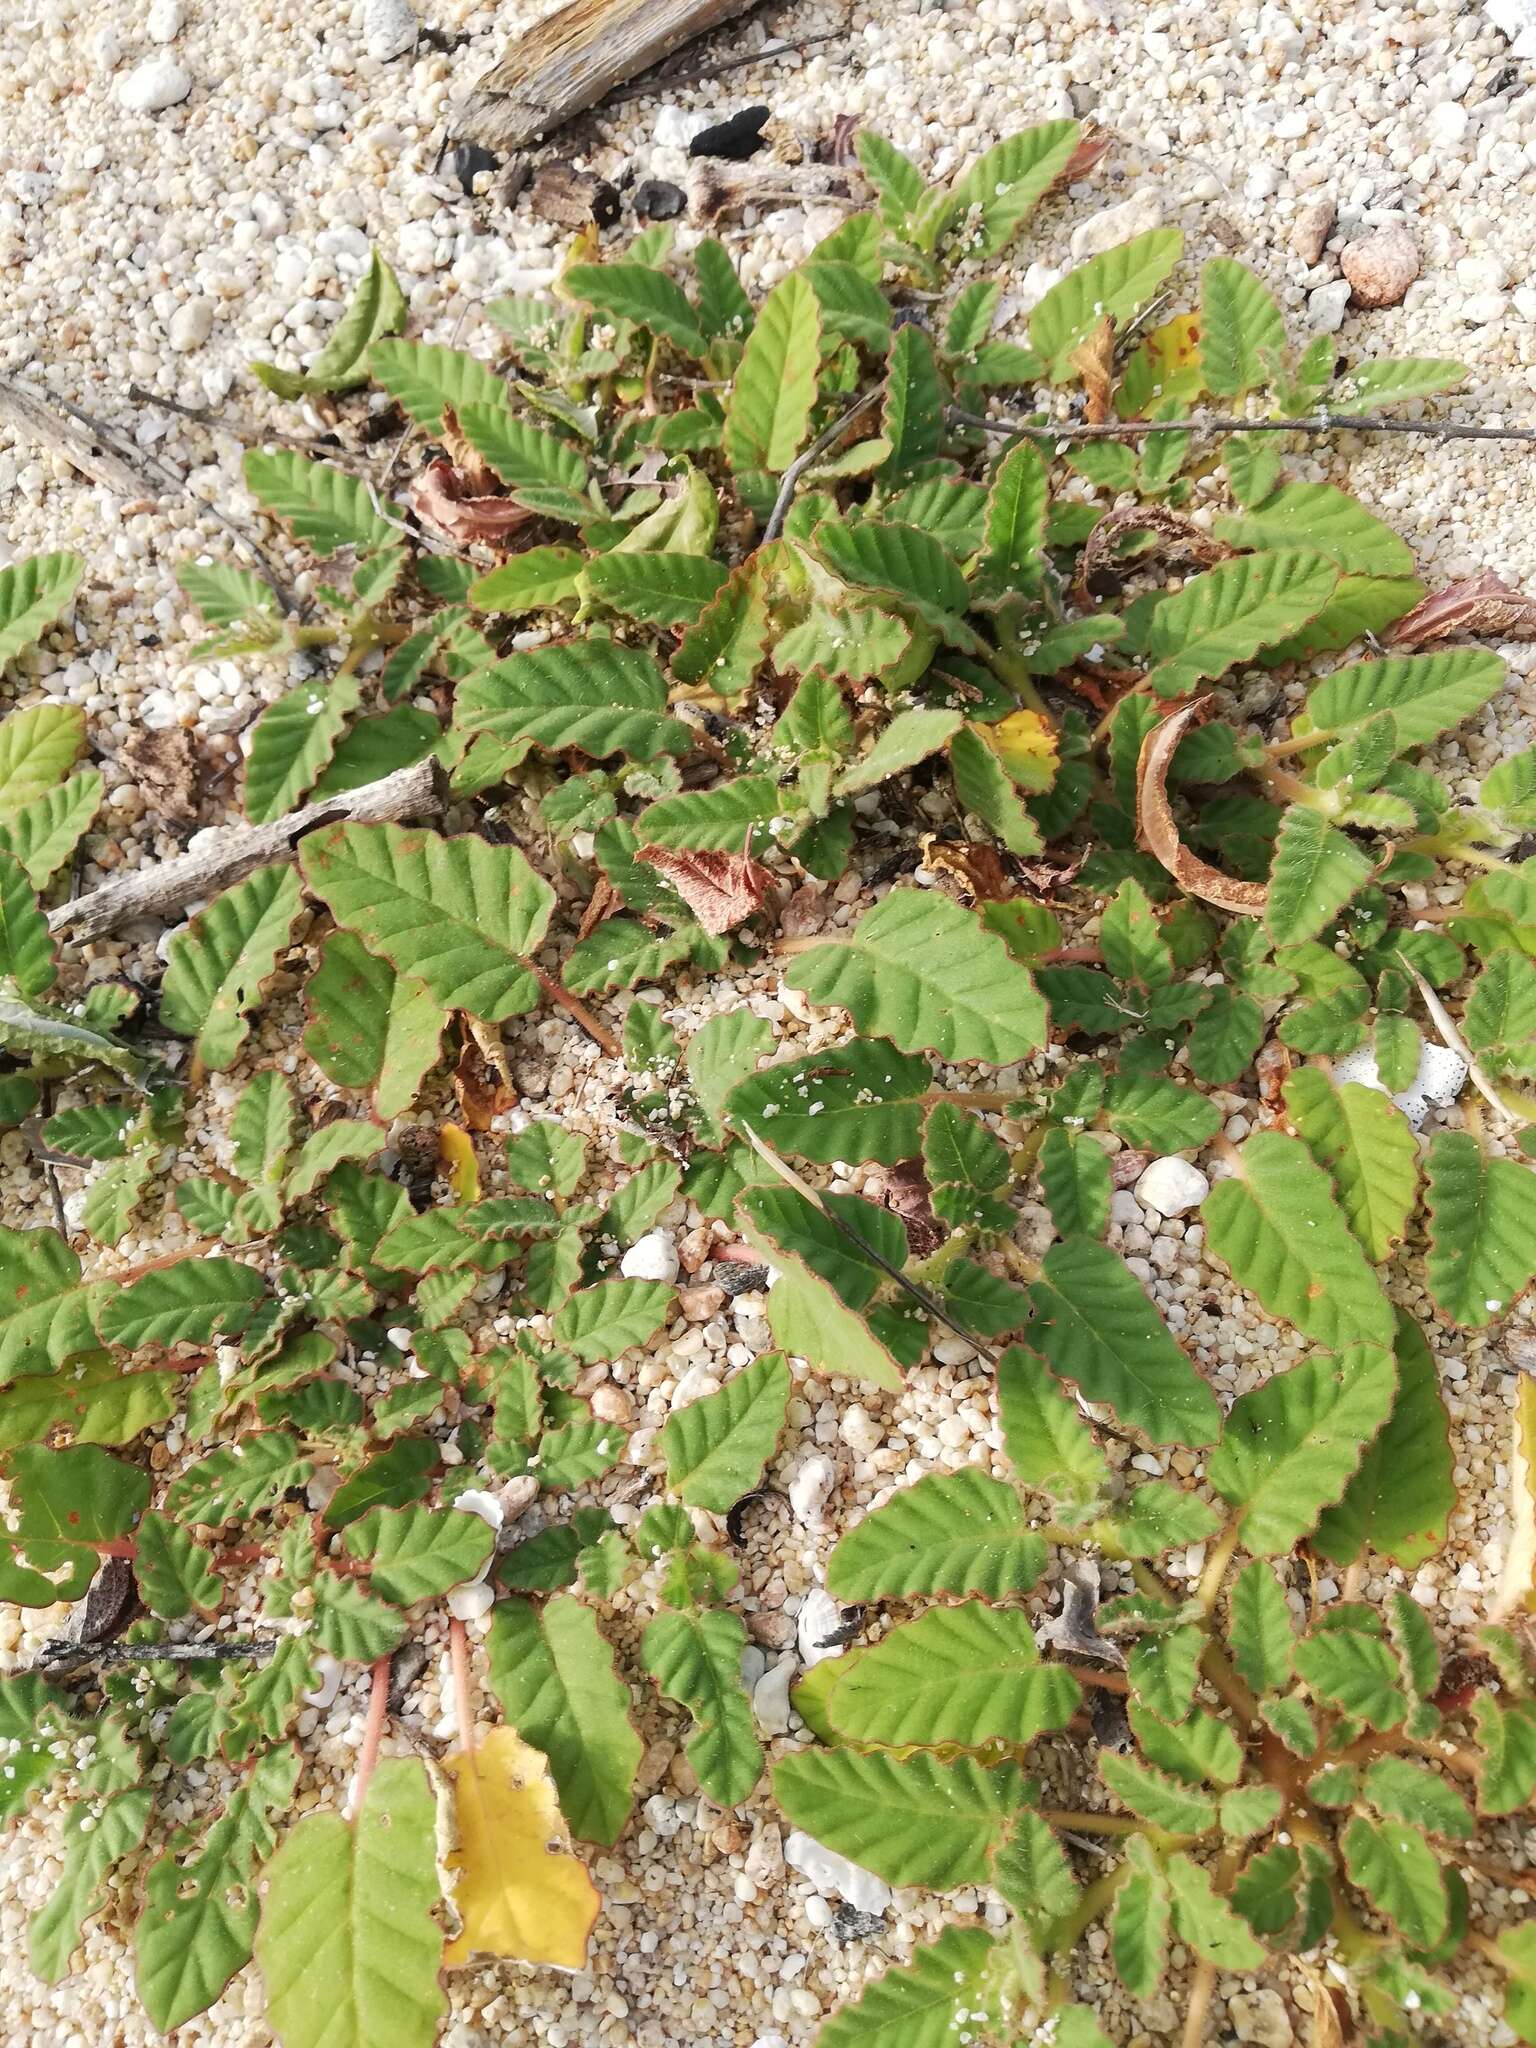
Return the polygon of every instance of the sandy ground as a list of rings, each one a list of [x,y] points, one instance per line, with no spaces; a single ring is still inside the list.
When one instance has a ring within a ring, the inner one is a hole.
[[[381,62],[367,52],[379,1],[332,13],[263,0],[243,9],[39,0],[0,19],[0,364],[127,431],[183,480],[157,503],[121,503],[0,428],[0,535],[11,556],[75,546],[89,564],[73,627],[6,679],[4,697],[83,703],[109,778],[106,831],[130,862],[177,848],[114,755],[135,724],[188,723],[225,748],[283,681],[251,664],[198,668],[172,568],[188,553],[243,560],[206,508],[252,523],[236,440],[129,396],[132,385],[254,431],[273,413],[242,370],[253,354],[295,363],[318,347],[374,242],[398,269],[422,336],[489,349],[481,302],[543,280],[564,232],[433,174],[450,103],[534,9],[435,2],[422,21],[450,42]],[[1191,258],[1229,250],[1264,272],[1298,331],[1337,318],[1338,249],[1366,227],[1402,221],[1417,235],[1424,271],[1399,310],[1343,318],[1342,353],[1456,355],[1473,368],[1463,417],[1536,420],[1536,70],[1475,7],[1354,5],[1132,4],[1119,0],[985,0],[978,6],[788,7],[717,38],[716,55],[836,31],[817,47],[601,113],[567,132],[559,148],[608,176],[681,178],[687,115],[767,102],[783,135],[809,144],[845,113],[873,124],[938,175],[1026,123],[1076,111],[1117,138],[1093,184],[1052,209],[1018,249],[1005,289],[1021,308],[1038,289],[1029,266],[1063,262],[1071,230],[1101,208],[1147,192],[1188,232]],[[800,2048],[825,2014],[916,1937],[988,1900],[897,1898],[880,1937],[840,1943],[831,1901],[783,1867],[778,1827],[761,1796],[741,1821],[702,1812],[666,1720],[651,1715],[642,1813],[615,1853],[594,1861],[607,1904],[587,1974],[563,1981],[510,1968],[456,1975],[452,2043]],[[838,1531],[894,1481],[997,1454],[988,1385],[960,1354],[920,1370],[900,1400],[804,1377],[773,1481],[784,1488],[813,1456],[836,1467],[827,1504],[799,1520],[776,1506],[746,1553],[747,1606],[766,1636],[795,1611]],[[1489,568],[1536,588],[1529,450],[1387,441],[1350,453],[1352,487],[1403,531],[1433,579]],[[44,1804],[0,1849],[0,1969],[13,2048],[148,2040],[113,1915],[93,1926],[78,1971],[48,1991],[25,1972],[24,1921],[54,1883],[58,1810]],[[1464,1489],[1450,1551],[1411,1581],[1449,1636],[1482,1618],[1504,1551],[1511,1367],[1497,1343],[1436,1334]],[[1116,1235],[1199,1362],[1229,1395],[1284,1361],[1293,1340],[1255,1317],[1203,1258],[1198,1226],[1149,1228],[1122,1206]],[[678,1381],[713,1356],[738,1365],[767,1342],[758,1299],[614,1371],[647,1426],[663,1419]],[[548,1020],[516,1038],[519,1084],[604,1140],[614,1073]],[[1470,781],[1536,728],[1536,652],[1513,648],[1510,689],[1440,760]],[[304,1730],[317,1762],[304,1803],[330,1803],[356,1749],[362,1697],[350,1686]],[[787,210],[734,234],[743,269],[767,284],[828,225]],[[250,1976],[179,2038],[241,2048],[267,2040]],[[690,1001],[687,1023],[745,995],[799,1048],[833,1033],[829,1019],[805,1029],[767,975],[745,990],[709,990]],[[15,1140],[0,1145],[7,1222],[51,1222],[46,1192]],[[1220,2026],[1283,2047],[1291,2024],[1275,2003],[1225,2002],[1253,1986],[1221,1984]],[[1110,1992],[1101,2019],[1118,2040],[1165,2040],[1177,2023],[1172,1995],[1131,2012]],[[440,1640],[416,1701],[394,1731],[398,1747],[441,1732]],[[1333,240],[1310,270],[1289,245],[1296,216],[1323,196],[1339,208]],[[1474,1979],[1442,2038],[1497,2045],[1505,2036]],[[192,1127],[186,1171],[219,1157],[222,1086]],[[20,1659],[64,1617],[0,1618],[0,1651]],[[155,113],[143,65],[184,68],[187,96]],[[257,1049],[293,1060],[280,1002]],[[1536,1844],[1511,1830],[1503,1849],[1528,1863]],[[310,573],[273,541],[296,583]],[[124,1261],[164,1247],[128,1240]],[[1366,1598],[1404,1580],[1367,1578]]]

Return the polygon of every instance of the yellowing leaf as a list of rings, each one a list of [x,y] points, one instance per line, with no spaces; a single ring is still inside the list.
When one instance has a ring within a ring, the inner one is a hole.
[[[439,1153],[456,1200],[463,1203],[473,1203],[479,1199],[479,1172],[472,1142],[467,1132],[457,1124],[445,1123],[439,1129]]]
[[[457,1875],[455,1898],[464,1928],[445,1948],[444,1963],[453,1968],[482,1953],[579,1971],[585,1964],[589,1940],[602,1900],[570,1843],[546,1759],[504,1724],[481,1733],[474,1753],[458,1752],[443,1759],[452,1780],[459,1842],[446,1863]]]
[[[1045,718],[1034,710],[1022,709],[981,730],[1015,785],[1033,793],[1048,791],[1053,786],[1058,766],[1058,736]]]

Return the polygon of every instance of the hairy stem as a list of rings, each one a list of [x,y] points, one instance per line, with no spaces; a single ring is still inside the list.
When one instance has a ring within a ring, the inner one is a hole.
[[[368,1711],[348,1808],[349,1817],[355,1818],[361,1810],[377,1760],[386,1719],[390,1677],[390,1659],[386,1656],[375,1661],[371,1668]]]
[[[1196,1597],[1204,1614],[1209,1618],[1216,1609],[1227,1570],[1237,1547],[1239,1536],[1239,1522],[1235,1519],[1209,1551],[1197,1590]]]
[[[473,1755],[475,1747],[475,1729],[471,1701],[467,1635],[464,1622],[454,1617],[449,1625],[449,1645],[454,1687],[455,1716],[459,1748],[467,1755]]]
[[[618,1038],[554,977],[535,964],[529,963],[547,998],[565,1010],[608,1056],[616,1060],[623,1059],[622,1046]]]
[[[1210,2006],[1217,1978],[1216,1967],[1208,1961],[1201,1961],[1197,1967],[1189,1988],[1185,2022],[1181,2037],[1181,2048],[1198,2048],[1205,2036]]]

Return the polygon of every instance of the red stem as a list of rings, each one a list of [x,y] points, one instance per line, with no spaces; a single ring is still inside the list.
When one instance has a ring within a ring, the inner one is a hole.
[[[573,1019],[612,1059],[621,1060],[624,1053],[619,1039],[555,978],[534,964],[533,971],[547,997],[566,1010]]]
[[[463,1621],[453,1618],[449,1626],[449,1645],[454,1686],[455,1710],[459,1747],[465,1755],[472,1756],[475,1748],[475,1731],[471,1703],[467,1635]]]
[[[372,1665],[368,1712],[354,1780],[349,1808],[350,1816],[354,1818],[360,1813],[377,1760],[386,1719],[390,1676],[390,1659],[383,1656]]]

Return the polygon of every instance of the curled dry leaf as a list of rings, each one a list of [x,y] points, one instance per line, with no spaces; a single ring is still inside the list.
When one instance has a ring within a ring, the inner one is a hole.
[[[1510,640],[1536,640],[1536,599],[1512,588],[1489,570],[1475,577],[1462,580],[1431,593],[1395,623],[1386,637],[1394,647],[1416,647],[1460,634]]]
[[[448,1870],[457,1873],[455,1901],[463,1926],[444,1951],[444,1962],[450,1969],[481,1953],[576,1971],[585,1965],[589,1937],[603,1902],[574,1851],[545,1758],[505,1725],[480,1732],[474,1749],[446,1756],[443,1767],[453,1781],[457,1843],[446,1859]]]
[[[884,1205],[903,1222],[912,1256],[918,1258],[928,1257],[947,1241],[951,1233],[948,1226],[937,1217],[931,1205],[931,1192],[922,1161],[914,1159],[901,1162],[891,1168],[885,1177]]]
[[[1106,316],[1093,331],[1068,357],[1069,366],[1079,374],[1084,386],[1088,424],[1105,424],[1111,417],[1111,390],[1115,339],[1113,322]]]
[[[1277,1039],[1264,1045],[1256,1056],[1255,1067],[1259,1089],[1259,1099],[1269,1122],[1285,1122],[1283,1087],[1292,1070],[1293,1063],[1289,1049]]]
[[[1207,694],[1168,716],[1146,734],[1139,753],[1137,776],[1137,819],[1139,843],[1159,861],[1184,891],[1235,915],[1260,916],[1266,911],[1267,886],[1233,878],[1198,858],[1182,842],[1167,793],[1167,775],[1175,752],[1187,732],[1209,715],[1215,700]]]
[[[440,438],[444,452],[454,468],[468,495],[473,497],[502,495],[499,478],[480,452],[462,431],[455,408],[446,404],[443,408]]]
[[[411,506],[419,519],[457,546],[481,543],[504,548],[513,536],[532,523],[536,515],[506,496],[475,496],[466,480],[448,460],[433,461],[417,476],[410,489]]]
[[[1118,552],[1123,542],[1131,535],[1142,533],[1152,536],[1152,544],[1138,549],[1138,554],[1156,553],[1171,562],[1186,561],[1204,568],[1230,558],[1235,550],[1169,507],[1155,504],[1123,507],[1106,514],[1092,529],[1080,555],[1075,582],[1079,592],[1089,593],[1093,577],[1106,571],[1116,574],[1128,563]]]
[[[999,851],[988,843],[938,839],[936,835],[926,833],[921,840],[922,862],[946,892],[965,905],[984,900],[1002,900],[1016,894]]]
[[[718,936],[735,928],[758,910],[773,880],[770,872],[747,854],[702,850],[678,850],[647,844],[638,850],[637,858],[659,872],[676,890],[707,932]]]
[[[464,1125],[471,1131],[488,1131],[495,1118],[514,1106],[518,1098],[497,1032],[466,1016],[460,1020],[464,1033],[460,1054],[452,1076],[452,1084]]]
[[[1111,147],[1114,137],[1106,133],[1085,133],[1054,182],[1055,187],[1069,185],[1082,179],[1094,168]]]

